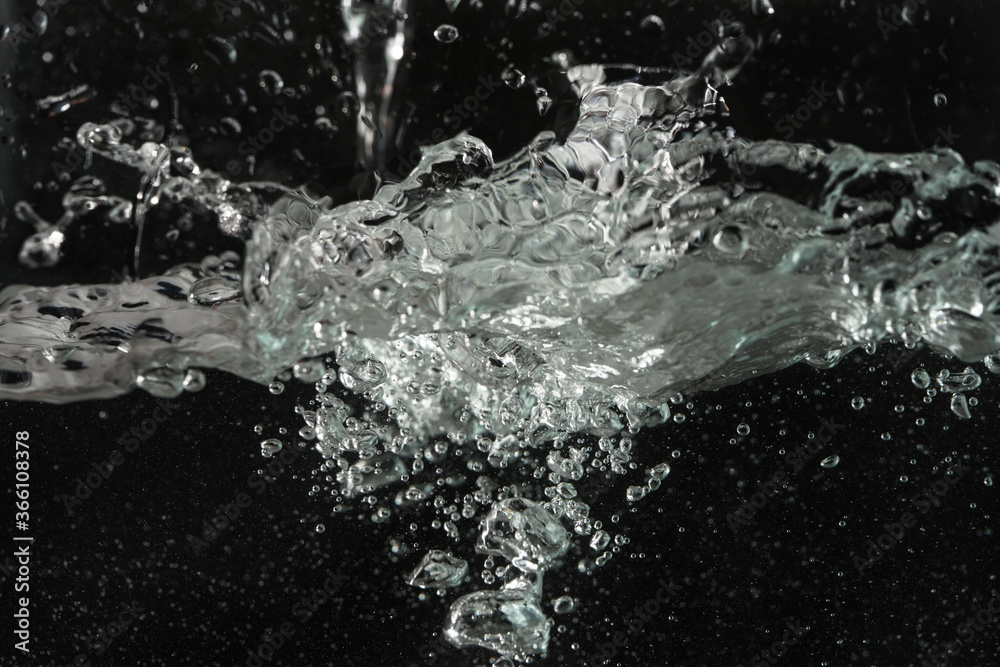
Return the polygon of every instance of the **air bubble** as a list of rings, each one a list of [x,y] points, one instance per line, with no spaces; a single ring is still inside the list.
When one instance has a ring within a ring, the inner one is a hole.
[[[454,26],[450,24],[442,24],[435,29],[434,34],[435,39],[440,42],[446,44],[451,43],[457,40],[459,36],[459,30]]]
[[[272,97],[280,94],[285,86],[282,77],[276,72],[269,69],[264,69],[258,75],[258,84],[262,90]]]
[[[914,386],[920,389],[927,389],[930,385],[931,379],[929,374],[925,369],[919,368],[911,372],[911,380]]]
[[[271,458],[282,449],[283,443],[279,440],[275,438],[270,438],[260,442],[261,449],[261,453],[264,458]]]
[[[519,70],[513,67],[508,67],[503,73],[501,78],[507,86],[513,89],[519,89],[525,84],[526,80],[525,74]]]

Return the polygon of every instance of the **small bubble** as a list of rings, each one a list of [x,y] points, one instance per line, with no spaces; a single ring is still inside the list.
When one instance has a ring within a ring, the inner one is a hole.
[[[271,438],[260,442],[261,449],[261,453],[264,458],[271,458],[282,449],[283,445],[279,439]]]
[[[888,441],[892,439],[891,433],[887,432],[885,432],[881,434],[881,439],[884,441]]]
[[[273,381],[268,387],[270,392],[274,395],[279,395],[283,392],[285,388],[283,383],[278,381]]]
[[[684,422],[686,418],[686,416],[682,413],[678,413],[674,415],[673,420],[677,423],[679,424]]]
[[[985,356],[983,361],[988,371],[994,374],[1000,374],[1000,351],[998,351]]]
[[[833,455],[826,458],[821,461],[820,465],[825,468],[833,468],[837,466],[840,462],[840,457],[837,455]]]
[[[927,389],[930,385],[931,379],[929,373],[925,370],[921,368],[918,368],[911,373],[911,380],[915,387],[922,389]]]
[[[261,71],[258,75],[258,84],[269,96],[276,96],[281,93],[284,87],[284,83],[282,78],[277,72],[267,69]]]
[[[506,85],[513,89],[519,89],[525,84],[526,78],[525,74],[519,70],[511,66],[504,71],[502,75],[502,79]]]
[[[207,381],[204,373],[198,369],[188,369],[185,374],[183,382],[183,389],[188,392],[192,393],[201,391],[205,388]]]
[[[750,428],[748,424],[744,423],[740,423],[737,427],[737,433],[741,436],[747,436],[750,432]]]
[[[626,497],[629,502],[636,502],[642,499],[646,494],[646,488],[641,486],[630,486],[626,491]]]
[[[549,110],[553,102],[552,98],[543,93],[536,98],[536,105],[539,115],[544,116]]]
[[[316,525],[315,530],[317,533],[321,533],[325,532],[326,529],[324,524],[321,523]]]
[[[984,480],[984,484],[989,487],[990,486],[992,486],[994,482],[992,473],[986,476]]]
[[[942,93],[936,93],[933,98],[934,105],[939,108],[942,108],[946,106],[948,102],[946,95]]]
[[[864,408],[865,404],[865,400],[859,396],[857,396],[852,399],[851,406],[856,410],[860,410]]]
[[[571,612],[575,609],[575,604],[573,598],[569,596],[563,596],[553,601],[552,604],[554,610],[556,614],[566,614]]]
[[[905,410],[905,406],[901,404],[899,404],[895,406],[895,412],[899,413],[903,413]]]
[[[642,19],[639,25],[640,29],[649,31],[663,33],[666,29],[665,24],[662,18],[654,14],[650,14]]]
[[[442,24],[435,29],[434,34],[435,39],[440,42],[446,44],[451,43],[457,40],[459,36],[459,31],[455,26],[448,24]]]

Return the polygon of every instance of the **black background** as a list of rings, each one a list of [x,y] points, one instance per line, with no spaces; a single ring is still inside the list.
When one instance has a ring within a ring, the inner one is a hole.
[[[668,460],[674,469],[660,490],[628,508],[625,486],[641,482],[641,472],[587,488],[594,514],[630,540],[607,565],[588,576],[575,567],[587,550],[581,542],[546,580],[545,599],[574,595],[578,610],[556,619],[548,664],[697,665],[745,665],[781,637],[787,620],[809,629],[776,665],[920,665],[929,652],[958,639],[960,626],[999,589],[994,521],[998,484],[989,485],[1000,398],[995,377],[973,365],[985,377],[971,421],[958,420],[940,395],[927,404],[908,378],[912,368],[962,370],[963,362],[885,344],[873,356],[859,350],[829,372],[801,366],[720,391],[691,396],[686,421],[641,432],[634,451],[642,468]],[[447,548],[469,560],[473,578],[458,593],[474,591],[483,560],[471,551],[471,533],[454,545],[432,524],[433,507],[375,524],[361,503],[342,516],[330,516],[329,487],[313,477],[320,457],[306,450],[258,496],[259,440],[301,426],[293,407],[310,399],[312,388],[291,381],[283,395],[213,372],[205,391],[172,401],[172,414],[70,515],[64,497],[119,446],[115,440],[153,415],[158,402],[141,392],[114,400],[59,406],[6,402],[1,409],[10,462],[3,485],[13,485],[13,433],[28,429],[32,448],[32,657],[14,656],[10,632],[0,653],[2,664],[69,665],[82,653],[92,665],[243,665],[268,631],[290,621],[295,631],[267,665],[486,665],[488,652],[452,649],[438,638],[450,597],[423,600],[401,581],[428,548]],[[844,91],[794,133],[798,141],[848,140],[869,150],[904,151],[929,147],[944,127],[958,135],[953,147],[968,159],[997,159],[996,6],[983,2],[922,4],[911,25],[883,34],[895,15],[889,3],[776,2],[775,16],[758,20],[738,3],[579,2],[578,14],[543,30],[545,12],[509,17],[500,4],[477,11],[465,0],[452,16],[441,1],[414,9],[414,49],[403,102],[414,103],[396,151],[405,156],[442,124],[443,113],[472,93],[480,75],[496,76],[512,63],[560,97],[559,77],[541,62],[556,49],[571,48],[577,61],[669,66],[706,21],[729,8],[761,42],[760,52],[724,95],[732,116],[721,120],[749,138],[775,137],[778,120],[801,105],[813,84]],[[66,153],[57,143],[84,123],[113,117],[109,104],[156,62],[171,75],[158,108],[147,112],[195,150],[201,165],[220,169],[280,104],[303,121],[259,154],[256,177],[303,184],[342,201],[365,193],[355,165],[350,108],[333,135],[315,128],[316,105],[332,108],[351,83],[349,62],[336,45],[341,25],[336,9],[298,2],[277,13],[294,39],[274,42],[272,13],[241,4],[241,16],[221,15],[213,3],[133,4],[67,2],[49,21],[48,32],[13,50],[10,35],[0,44],[3,72],[2,158],[4,238],[0,239],[0,283],[105,282],[130,262],[134,231],[87,220],[72,233],[60,268],[40,271],[19,267],[15,255],[31,227],[11,214],[14,201],[29,200],[48,219],[58,218],[62,190],[51,165]],[[567,94],[547,116],[539,116],[528,87],[501,90],[464,122],[501,157],[572,112]],[[825,419],[846,426],[745,529],[734,535],[725,517],[777,471],[790,469],[783,455],[819,432]],[[859,572],[853,559],[913,505],[911,498],[959,462],[971,469],[875,564]],[[204,224],[174,244],[150,239],[144,273],[233,244]],[[197,554],[187,538],[242,491],[253,499],[231,526]],[[997,665],[998,618],[993,618],[947,665]],[[38,113],[33,101],[82,83],[99,93],[55,118]],[[294,605],[323,584],[328,569],[346,576],[334,595],[303,623]],[[98,656],[92,639],[133,602],[145,611]],[[680,587],[670,603],[635,625],[634,614],[670,578]],[[255,81],[264,67],[278,71],[295,95],[269,96]],[[238,46],[237,64],[225,65],[209,41],[221,35]],[[433,41],[433,28],[447,19],[462,33],[450,46]],[[127,194],[139,182],[134,173],[107,171],[108,184]],[[12,577],[3,575],[3,616],[12,624]],[[26,2],[3,7],[8,24],[32,15]],[[227,114],[242,122],[243,135],[227,136],[216,128]],[[321,59],[311,44],[319,34],[333,41],[333,56]],[[650,12],[662,17],[666,32],[639,28]],[[819,467],[820,458],[836,453],[842,461],[834,468]],[[860,412],[850,406],[855,395],[870,401]],[[741,421],[751,426],[749,437],[736,435]],[[236,102],[239,85],[247,90],[247,104]],[[393,554],[392,539],[409,547]]]

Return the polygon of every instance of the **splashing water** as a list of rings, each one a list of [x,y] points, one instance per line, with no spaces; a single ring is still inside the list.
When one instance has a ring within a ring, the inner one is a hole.
[[[150,173],[149,206],[193,205],[216,212],[223,232],[247,240],[241,272],[233,256],[175,268],[160,276],[117,284],[44,288],[12,285],[0,292],[0,396],[58,403],[119,395],[137,387],[166,398],[201,385],[196,368],[218,368],[267,385],[286,369],[317,387],[315,409],[300,408],[304,439],[313,440],[346,499],[409,482],[408,460],[447,455],[449,443],[473,442],[495,468],[517,459],[534,461],[550,485],[537,502],[478,483],[489,505],[476,550],[511,562],[502,589],[465,594],[451,607],[445,635],[457,646],[478,645],[518,658],[546,651],[551,623],[540,608],[543,572],[567,552],[572,529],[602,551],[610,539],[575,494],[589,464],[624,473],[631,443],[626,432],[666,420],[674,395],[731,384],[802,361],[829,368],[852,349],[892,337],[911,345],[921,342],[970,362],[1000,349],[1000,166],[986,161],[970,165],[948,148],[906,155],[869,153],[854,146],[744,140],[712,121],[720,84],[736,75],[752,50],[746,38],[728,36],[692,74],[582,65],[567,72],[580,99],[579,119],[564,142],[545,131],[511,158],[495,163],[489,145],[466,133],[425,149],[418,167],[401,182],[381,185],[372,199],[338,206],[268,183],[232,183],[169,145],[128,146],[121,123],[81,128],[77,141],[90,152]],[[87,206],[108,206],[124,221],[129,203],[80,186],[67,201],[67,216],[26,242],[21,261],[44,267],[58,260],[60,232]],[[429,582],[457,585],[466,571],[438,553]],[[628,489],[632,501],[655,489],[671,468],[664,463],[647,472],[647,485]],[[600,452],[563,445],[579,431],[601,436]],[[421,501],[432,492],[415,483],[395,497],[397,505]],[[377,163],[375,134],[359,128],[366,163]],[[965,372],[938,381],[964,391],[973,381]],[[342,387],[356,395],[362,410],[334,395]]]

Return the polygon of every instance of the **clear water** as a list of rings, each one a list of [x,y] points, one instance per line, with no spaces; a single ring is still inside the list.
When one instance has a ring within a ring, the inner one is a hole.
[[[152,143],[130,145],[130,121],[81,127],[76,140],[93,157],[127,164],[146,175],[144,196],[137,204],[105,195],[81,180],[64,200],[66,215],[54,225],[37,219],[39,233],[26,242],[20,260],[31,267],[57,263],[63,233],[81,212],[102,206],[119,223],[155,206],[214,210],[223,232],[246,240],[245,252],[176,267],[161,276],[103,285],[7,286],[0,294],[0,397],[61,403],[123,394],[137,387],[166,398],[204,386],[203,368],[221,369],[281,390],[290,377],[316,385],[315,401],[299,409],[302,439],[315,446],[346,500],[388,492],[401,504],[432,501],[433,489],[407,484],[417,465],[469,442],[497,469],[529,460],[542,491],[532,500],[482,482],[477,493],[490,502],[485,517],[471,509],[465,521],[483,521],[477,551],[510,564],[499,588],[464,595],[453,604],[445,636],[457,646],[478,645],[518,659],[547,650],[550,622],[540,605],[543,575],[580,538],[606,563],[610,536],[575,496],[588,468],[625,473],[633,432],[668,419],[679,395],[726,385],[802,362],[828,369],[851,350],[891,339],[912,347],[921,343],[970,363],[1000,350],[1000,165],[986,161],[970,165],[948,148],[906,155],[870,153],[850,145],[815,146],[778,140],[746,141],[724,126],[717,89],[751,56],[749,40],[732,36],[706,56],[698,70],[678,75],[630,67],[579,66],[568,71],[580,100],[577,124],[564,142],[545,132],[511,158],[496,162],[487,144],[464,133],[426,149],[417,168],[401,182],[382,184],[372,199],[338,206],[271,183],[236,183],[199,166],[189,150]],[[465,576],[466,564],[439,552],[412,580],[451,587]],[[980,380],[970,371],[936,379],[958,417],[970,415],[964,392]],[[647,470],[644,485],[628,487],[628,501],[656,490],[670,466]],[[581,431],[601,438],[597,449],[567,445]],[[371,129],[359,128],[367,154],[380,150]],[[261,442],[263,454],[272,456],[282,442]],[[354,393],[355,403],[342,401],[342,387]]]

